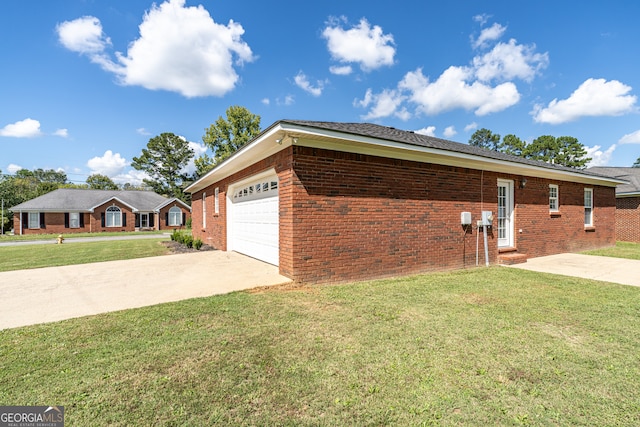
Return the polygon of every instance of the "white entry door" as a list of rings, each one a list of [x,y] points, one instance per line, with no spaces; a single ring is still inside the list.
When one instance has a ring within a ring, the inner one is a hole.
[[[228,222],[228,249],[238,252],[275,265],[279,265],[279,203],[277,175],[270,175],[260,178],[260,177],[246,181],[239,185],[233,185],[230,197],[231,201]]]
[[[499,179],[497,183],[498,187],[498,204],[497,221],[498,247],[514,247],[514,223],[513,219],[514,215],[513,189],[514,183],[512,180],[503,180]]]

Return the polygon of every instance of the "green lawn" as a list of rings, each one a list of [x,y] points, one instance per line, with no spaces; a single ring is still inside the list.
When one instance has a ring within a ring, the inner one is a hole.
[[[0,272],[4,271],[87,263],[146,257],[166,254],[170,251],[159,243],[167,238],[158,236],[158,240],[154,238],[135,240],[105,241],[74,243],[68,243],[60,245],[54,244],[31,244],[15,246],[6,246],[0,247]]]
[[[634,426],[640,423],[640,288],[556,276],[500,267],[493,267],[362,283],[235,293],[43,325],[0,331],[0,401],[4,405],[64,405],[67,425],[139,426],[280,425],[298,426],[463,425]]]
[[[111,232],[89,233],[74,233],[62,234],[66,238],[84,237],[127,236],[138,234],[153,234],[162,235],[167,232],[163,230],[158,231],[148,231],[132,233],[134,232]],[[5,234],[0,236],[0,243],[14,241],[23,241],[27,240],[31,241],[38,240],[50,241],[54,242],[59,234],[38,234],[16,235],[11,235]]]
[[[628,242],[617,242],[615,247],[606,248],[583,252],[584,254],[604,256],[620,258],[626,258],[631,259],[640,260],[640,244],[636,243]]]

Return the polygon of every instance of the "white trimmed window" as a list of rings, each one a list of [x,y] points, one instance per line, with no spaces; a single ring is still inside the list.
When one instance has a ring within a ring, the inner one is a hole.
[[[549,208],[551,212],[558,212],[559,210],[559,196],[558,185],[550,184],[549,187]]]
[[[122,227],[122,213],[119,207],[114,205],[106,209],[105,222],[106,227]]]
[[[589,188],[584,188],[584,226],[589,227],[593,226],[593,189]]]
[[[40,227],[40,213],[38,212],[29,212],[28,217],[28,228],[31,229],[39,229]]]
[[[181,209],[175,206],[169,209],[169,221],[168,225],[171,226],[181,226],[182,224],[182,214]]]
[[[215,214],[219,214],[219,189],[220,188],[216,187],[214,193],[214,212]]]
[[[204,192],[202,196],[202,227],[205,228],[206,228],[206,192]]]
[[[81,215],[77,212],[73,212],[69,213],[69,227],[72,228],[79,228],[80,226],[79,219],[79,215]]]

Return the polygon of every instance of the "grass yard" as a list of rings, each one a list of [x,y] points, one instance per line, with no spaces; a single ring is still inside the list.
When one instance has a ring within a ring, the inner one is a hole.
[[[0,235],[0,243],[15,241],[32,241],[39,240],[55,242],[58,234],[37,234],[15,235],[3,234],[5,235]],[[102,232],[98,233],[72,233],[62,234],[66,238],[93,237],[131,236],[135,234],[132,232]],[[160,236],[166,233],[166,230],[156,230],[152,231],[137,232],[135,233],[154,234]]]
[[[604,256],[640,260],[640,244],[631,242],[616,242],[615,247],[599,249],[590,251],[583,252],[583,254]]]
[[[0,272],[13,270],[88,263],[136,258],[161,255],[169,253],[169,249],[161,245],[160,241],[166,241],[166,238],[159,236],[158,240],[154,238],[135,240],[106,241],[75,243],[70,243],[59,245],[53,243],[49,244],[34,244],[15,246],[8,246],[0,247]]]
[[[640,289],[499,267],[495,267],[353,284],[242,292],[43,325],[0,331],[0,401],[4,405],[64,405],[67,425],[148,425],[171,426],[248,425],[332,426],[337,425],[377,426],[472,425],[634,426],[640,424]]]

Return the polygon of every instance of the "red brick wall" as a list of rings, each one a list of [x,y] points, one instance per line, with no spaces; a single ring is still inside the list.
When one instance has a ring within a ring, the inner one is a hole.
[[[79,213],[84,216],[84,226],[77,228],[65,228],[65,213],[45,213],[45,228],[29,229],[28,224],[23,223],[22,235],[33,234],[66,234],[90,232],[89,226],[90,217],[90,213]],[[18,235],[20,234],[20,212],[14,212],[14,233]]]
[[[616,239],[620,241],[636,242],[640,243],[640,197],[616,198]]]
[[[135,215],[130,208],[116,201],[112,200],[94,209],[94,212],[91,214],[90,219],[91,224],[90,229],[91,232],[110,232],[135,231]],[[112,205],[116,205],[120,208],[123,215],[123,226],[119,227],[102,227],[101,214],[106,213],[106,209]],[[126,214],[126,224],[124,224],[124,214]]]
[[[428,271],[473,267],[476,263],[476,238],[479,237],[479,264],[484,265],[483,234],[478,235],[475,227],[465,231],[460,223],[460,212],[471,211],[474,225],[482,210],[497,211],[497,178],[514,180],[515,248],[531,257],[612,245],[615,241],[615,190],[609,187],[587,186],[594,189],[594,230],[584,231],[583,184],[529,178],[525,189],[518,188],[521,177],[469,169],[382,158],[373,156],[294,146],[207,188],[207,228],[202,228],[202,191],[192,195],[193,235],[222,250],[226,250],[226,192],[229,184],[274,167],[279,177],[280,211],[280,272],[298,282],[339,282]],[[560,215],[549,215],[549,183],[559,185]],[[488,230],[489,262],[495,263],[498,255],[496,230]],[[215,186],[220,188],[220,215],[213,215],[213,196]]]
[[[186,221],[191,218],[191,212],[182,205],[178,203],[174,203],[166,206],[161,209],[158,215],[156,215],[157,222],[156,229],[163,230],[184,229],[186,225]],[[185,217],[185,222],[180,226],[169,226],[167,220],[167,215],[170,209],[175,206],[180,208],[184,219]]]

